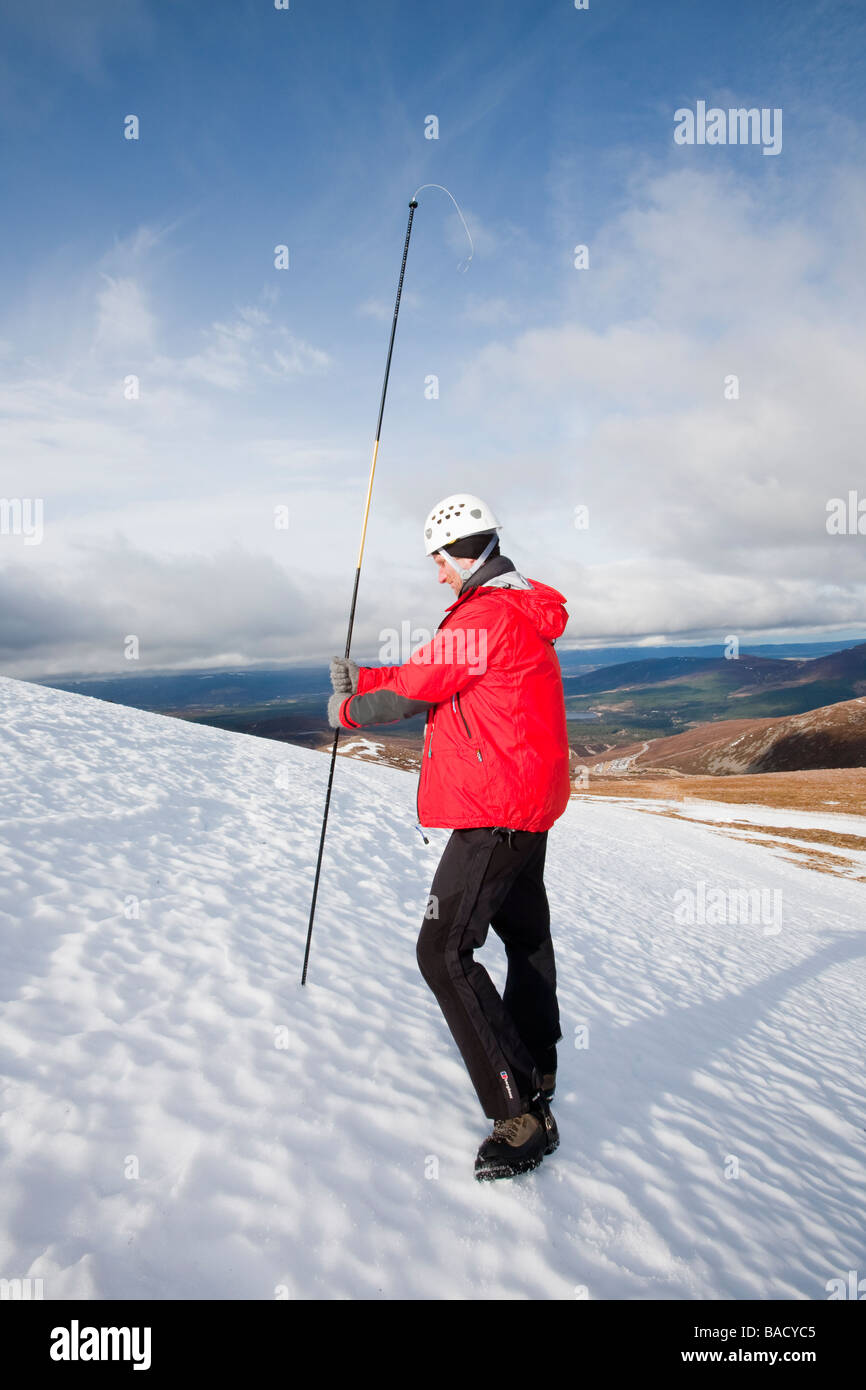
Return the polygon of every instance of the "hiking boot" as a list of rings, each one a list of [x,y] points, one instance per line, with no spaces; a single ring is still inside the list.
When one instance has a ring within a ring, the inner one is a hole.
[[[549,1131],[539,1104],[547,1105],[538,1097],[538,1104],[533,1100],[527,1112],[505,1120],[495,1120],[492,1132],[479,1148],[475,1164],[475,1178],[481,1180],[508,1177],[532,1170],[540,1164],[545,1154],[552,1151]]]
[[[536,1117],[544,1133],[545,1145],[544,1152],[546,1156],[550,1154],[559,1146],[559,1137],[558,1128],[547,1099],[542,1090],[530,1101],[530,1113]]]

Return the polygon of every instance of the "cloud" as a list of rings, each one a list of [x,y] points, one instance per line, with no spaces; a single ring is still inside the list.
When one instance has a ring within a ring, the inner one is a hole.
[[[489,327],[495,327],[518,322],[521,316],[515,304],[501,297],[485,299],[470,294],[466,307],[463,311],[463,318],[470,322]]]
[[[393,316],[394,308],[393,300],[390,304],[375,298],[369,298],[357,306],[356,312],[361,316],[368,317],[384,322],[390,322]],[[401,306],[410,309],[418,308],[422,302],[420,298],[415,292],[404,290],[401,296]]]
[[[528,528],[538,535],[537,478],[555,503],[548,535],[548,566],[565,590],[575,586],[587,635],[797,626],[854,621],[866,611],[863,539],[827,535],[826,501],[856,487],[866,497],[862,467],[866,327],[858,288],[844,296],[838,265],[850,266],[862,241],[863,174],[832,182],[825,212],[838,234],[832,242],[813,216],[794,217],[779,197],[734,185],[727,176],[689,173],[659,177],[636,189],[631,205],[594,239],[589,271],[574,271],[563,287],[563,310],[558,323],[489,341],[465,362],[455,397],[455,415],[465,421],[483,420],[491,460],[476,477],[493,495],[520,496]],[[573,512],[580,503],[589,507],[589,530],[573,531]],[[576,584],[571,564],[579,558],[583,566]],[[846,226],[842,206],[854,211]]]
[[[735,573],[699,573],[690,563],[671,557],[585,567],[579,583],[570,585],[570,622],[565,635],[567,642],[579,639],[632,640],[647,634],[693,638],[732,633],[740,635],[836,627],[863,626],[863,585],[854,579],[818,586],[811,578],[785,577],[768,574],[758,586],[752,576]]]
[[[866,608],[862,538],[827,535],[826,502],[863,485],[865,316],[858,268],[866,219],[866,179],[829,169],[819,195],[798,206],[775,182],[745,187],[724,174],[689,171],[634,180],[619,212],[593,234],[589,271],[572,270],[566,256],[537,271],[544,293],[506,292],[468,298],[459,332],[452,320],[418,352],[407,333],[394,381],[370,524],[355,637],[359,651],[376,660],[380,631],[403,622],[433,628],[444,605],[419,543],[422,518],[438,498],[463,488],[487,497],[503,521],[502,548],[524,572],[563,591],[572,614],[566,641],[803,631],[857,624]],[[171,230],[140,227],[83,275],[64,341],[6,378],[0,397],[5,496],[45,498],[45,541],[24,553],[16,537],[0,537],[0,580],[6,600],[1,653],[11,674],[124,669],[120,642],[127,631],[143,633],[141,667],[200,664],[231,651],[233,661],[325,656],[341,649],[368,475],[367,392],[379,392],[381,360],[338,378],[328,349],[280,317],[273,290],[178,321],[157,261],[171,258]],[[421,403],[419,381],[428,370],[441,371],[441,398]],[[129,371],[141,376],[140,400],[126,400],[122,385]],[[388,321],[394,308],[370,301],[359,312]],[[276,505],[289,509],[289,530],[274,529]],[[573,525],[577,505],[589,507],[589,530]],[[738,377],[739,399],[724,399],[730,375]],[[36,304],[37,342],[48,310]],[[431,296],[418,318],[440,314]]]
[[[272,558],[232,548],[209,556],[161,556],[135,548],[120,539],[81,549],[75,571],[46,564],[35,577],[22,563],[0,570],[0,662],[6,675],[32,675],[46,670],[78,672],[208,665],[229,651],[242,660],[266,659],[285,660],[295,655],[313,626],[312,611],[315,604],[319,623],[323,615],[312,588],[299,586]],[[139,639],[139,659],[126,661],[123,647],[131,635]]]
[[[106,81],[108,59],[125,52],[134,53],[138,58],[151,51],[156,35],[154,20],[145,0],[128,0],[120,7],[111,0],[83,0],[72,8],[63,0],[31,0],[26,6],[4,6],[4,22],[15,30],[43,57],[39,70],[44,80],[44,58],[94,84]],[[36,90],[44,91],[46,85],[43,79]]]
[[[249,306],[241,309],[233,323],[216,322],[204,333],[205,343],[200,351],[183,358],[157,357],[152,364],[155,374],[166,381],[199,383],[220,390],[236,392],[248,386],[257,378],[265,375],[282,378],[325,371],[332,365],[332,358],[327,352],[295,336],[283,325],[274,325],[265,311]]]
[[[332,363],[332,359],[328,353],[305,342],[284,331],[282,335],[285,348],[273,347],[273,357],[277,364],[279,371],[275,372],[268,363],[264,363],[265,369],[275,374],[286,376],[303,374],[328,368]]]
[[[155,318],[147,304],[145,294],[141,286],[131,278],[113,278],[104,274],[106,285],[97,295],[97,314],[96,343],[99,348],[119,349],[149,347],[155,339]]]
[[[359,304],[356,311],[359,315],[373,318],[382,321],[388,320],[393,314],[393,306],[390,308],[382,301],[370,298]]]

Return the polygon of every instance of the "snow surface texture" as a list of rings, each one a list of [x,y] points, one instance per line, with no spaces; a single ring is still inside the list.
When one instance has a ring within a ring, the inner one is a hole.
[[[3,961],[0,1277],[43,1279],[44,1298],[826,1299],[826,1282],[864,1268],[864,888],[783,862],[764,849],[616,804],[574,800],[549,835],[547,882],[558,962],[563,1033],[555,1103],[562,1144],[532,1175],[483,1185],[473,1179],[475,1149],[490,1129],[437,1005],[417,970],[414,946],[446,830],[416,831],[416,775],[345,759],[337,764],[307,986],[299,983],[329,759],[325,755],[0,678]],[[676,922],[675,894],[712,888],[782,890],[781,926]],[[481,957],[502,988],[505,956],[493,934]]]

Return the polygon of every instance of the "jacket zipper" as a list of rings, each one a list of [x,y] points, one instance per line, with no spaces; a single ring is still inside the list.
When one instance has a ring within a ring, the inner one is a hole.
[[[416,827],[419,831],[425,844],[430,843],[423,831],[420,821],[420,784],[423,773],[424,761],[424,750],[422,744],[422,759],[416,791],[416,812],[419,818],[416,823]],[[431,755],[429,749],[432,742],[432,728],[433,716],[429,713],[427,726],[429,734],[427,757]]]
[[[424,752],[422,747],[422,760],[416,792],[416,811],[419,817],[416,826],[419,830],[425,843],[429,843],[420,824],[420,785],[424,764]],[[434,715],[431,713],[428,717],[427,758],[432,757],[432,744],[433,722]],[[471,733],[461,708],[459,712],[468,736],[471,742]],[[437,627],[437,632],[444,627],[450,614],[446,615]],[[459,692],[455,692],[455,696],[452,696],[452,705],[456,713],[455,698],[459,700]],[[482,755],[479,749],[475,750],[479,762],[483,762]],[[454,604],[452,608],[458,605]]]

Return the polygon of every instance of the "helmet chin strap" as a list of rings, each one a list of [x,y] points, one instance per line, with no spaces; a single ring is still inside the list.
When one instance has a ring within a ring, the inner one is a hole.
[[[444,549],[438,552],[457,574],[460,579],[462,585],[468,577],[482,565],[498,541],[498,531],[494,531],[493,535],[484,550],[475,560],[472,565],[463,570],[455,562],[456,557],[451,557]]]

